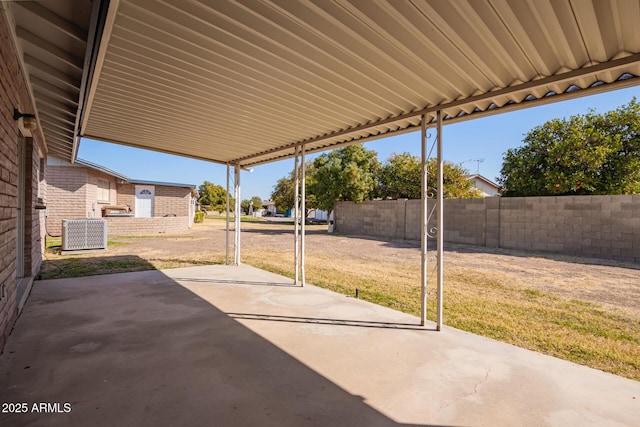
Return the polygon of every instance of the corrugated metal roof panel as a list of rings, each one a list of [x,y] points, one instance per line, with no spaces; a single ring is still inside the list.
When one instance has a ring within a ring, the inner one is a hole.
[[[63,0],[11,5],[17,21],[16,33],[22,43],[47,141],[64,151],[74,153],[74,108],[85,113],[79,131],[82,136],[225,163],[256,164],[293,155],[294,147],[303,144],[309,152],[415,129],[423,112],[431,123],[438,108],[445,112],[445,123],[635,84],[640,74],[640,3],[636,0],[377,0],[272,0],[110,0],[105,28],[86,104],[78,82],[94,64],[84,57],[89,32],[90,3]]]

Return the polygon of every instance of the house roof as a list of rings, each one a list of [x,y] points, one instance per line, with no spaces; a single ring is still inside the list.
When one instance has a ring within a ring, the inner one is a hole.
[[[638,84],[640,73],[640,3],[636,0],[516,0],[510,1],[440,0],[245,1],[186,2],[175,0],[55,0],[36,2],[1,2],[0,8],[11,23],[37,107],[37,114],[50,152],[74,161],[80,136],[245,167],[290,157],[303,144],[307,153],[418,129],[422,115],[433,125],[438,109],[448,123]]]
[[[145,180],[133,179],[112,170],[101,165],[82,159],[78,158],[75,163],[82,165],[112,176],[131,184],[152,185],[171,186],[175,187],[179,187],[196,188],[196,185],[192,184],[177,183]]]
[[[502,187],[496,183],[491,180],[490,180],[482,175],[478,174],[473,174],[466,177],[470,180],[477,179],[484,182],[489,185],[496,188],[496,189],[500,189]]]

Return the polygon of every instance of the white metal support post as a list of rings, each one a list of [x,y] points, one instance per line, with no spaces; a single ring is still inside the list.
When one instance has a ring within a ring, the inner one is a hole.
[[[301,147],[301,251],[301,285],[304,286],[306,278],[305,277],[305,236],[306,214],[306,193],[305,182],[306,176],[305,153],[305,147],[303,144]]]
[[[299,156],[298,147],[295,148],[294,165],[294,209],[293,213],[294,223],[294,262],[295,266],[294,275],[294,285],[297,285],[299,281],[300,260],[299,255],[299,224],[298,220],[299,216],[299,179],[300,181],[299,172]]]
[[[444,195],[443,182],[443,146],[442,123],[442,110],[437,112],[437,202],[437,303],[436,328],[439,332],[442,326],[443,306],[443,237],[444,208],[443,199]]]
[[[427,165],[426,128],[426,115],[423,114],[421,118],[421,322],[421,326],[425,326],[427,317],[427,251],[428,215],[427,200],[428,196]]]
[[[235,229],[234,256],[234,265],[240,265],[241,246],[240,233],[241,230],[240,225],[241,208],[240,193],[240,173],[241,169],[239,164],[234,164],[234,195],[235,199],[234,216]]]
[[[229,223],[230,211],[230,193],[229,195],[230,187],[230,166],[227,162],[226,169],[226,220],[225,243],[226,253],[225,264],[229,266],[230,260],[230,243],[229,239],[230,229]]]

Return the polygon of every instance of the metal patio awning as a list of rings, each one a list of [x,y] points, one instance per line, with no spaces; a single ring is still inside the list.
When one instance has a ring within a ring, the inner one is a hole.
[[[74,161],[79,136],[219,162],[248,166],[294,156],[295,147],[304,144],[306,153],[419,128],[422,112],[434,123],[437,109],[443,111],[445,123],[637,84],[640,80],[640,2],[636,0],[404,0],[386,1],[358,0],[314,1],[210,0],[94,0],[93,6],[87,1],[57,0],[37,2],[16,2],[4,7],[14,19],[16,39],[24,52],[24,60],[49,150]]]

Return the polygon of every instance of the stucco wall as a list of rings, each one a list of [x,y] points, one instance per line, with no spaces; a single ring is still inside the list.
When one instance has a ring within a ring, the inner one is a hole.
[[[13,118],[14,107],[25,113],[31,113],[36,111],[31,102],[18,58],[18,54],[9,33],[10,26],[5,20],[4,15],[0,13],[0,289],[0,346],[1,352],[17,317],[17,280],[16,271],[18,168],[18,149],[19,131],[18,124]],[[21,189],[25,194],[24,272],[25,276],[32,276],[38,273],[42,261],[43,227],[43,212],[35,209],[38,197],[42,197],[46,203],[46,192],[41,188],[38,194],[38,182],[46,172],[46,166],[40,166],[42,151],[42,142],[35,133],[33,140],[27,139],[25,146],[25,188]]]
[[[640,262],[640,196],[575,196],[553,197],[459,199],[444,200],[444,241],[449,242],[484,246],[578,255]],[[396,239],[420,240],[420,200],[396,200],[392,201],[370,201],[357,204],[350,202],[338,202],[336,206],[336,231],[345,234],[364,235]],[[435,227],[435,215],[428,226]],[[430,199],[429,210],[433,206]]]

